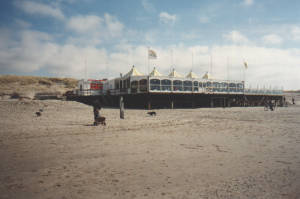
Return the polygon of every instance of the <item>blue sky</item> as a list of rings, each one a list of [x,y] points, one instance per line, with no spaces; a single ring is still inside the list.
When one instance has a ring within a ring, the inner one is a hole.
[[[185,76],[191,69],[200,76],[210,69],[212,63],[212,75],[219,79],[232,79],[243,80],[243,61],[247,62],[249,66],[246,72],[246,80],[249,86],[253,87],[274,86],[287,89],[299,89],[300,81],[300,3],[293,0],[288,1],[270,0],[221,0],[217,1],[201,0],[182,1],[178,0],[122,0],[50,0],[14,0],[0,2],[0,64],[1,74],[36,75],[84,78],[86,65],[89,77],[94,78],[113,77],[118,76],[120,72],[125,73],[134,65],[143,73],[148,73],[147,46],[157,52],[158,59],[150,61],[150,67],[156,66],[161,73],[168,74],[172,67]]]

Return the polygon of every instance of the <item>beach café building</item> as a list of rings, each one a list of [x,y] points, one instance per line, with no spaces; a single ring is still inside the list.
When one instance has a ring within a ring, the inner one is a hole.
[[[222,80],[217,80],[212,77],[210,73],[206,72],[201,79],[192,70],[185,76],[181,75],[174,69],[167,75],[163,75],[154,67],[152,71],[149,75],[144,75],[141,73],[133,66],[130,71],[123,76],[110,80],[106,82],[107,86],[105,86],[103,91],[112,94],[132,94],[149,92],[150,93],[212,93],[244,93],[244,81]]]
[[[261,105],[266,100],[282,100],[283,95],[282,90],[261,88],[253,89],[245,88],[245,82],[238,80],[220,80],[216,79],[207,71],[201,78],[191,70],[185,77],[174,69],[167,75],[162,74],[154,67],[152,71],[147,75],[140,73],[133,65],[131,70],[124,75],[120,74],[120,77],[114,78],[109,80],[105,79],[97,82],[98,86],[92,86],[93,81],[89,82],[90,86],[86,86],[86,80],[79,81],[76,93],[77,99],[88,101],[95,98],[101,99],[104,104],[108,104],[116,107],[119,103],[120,96],[123,96],[126,107],[152,107],[155,105],[161,107],[186,107],[190,106],[194,107],[211,106],[245,106],[245,104],[252,105]]]

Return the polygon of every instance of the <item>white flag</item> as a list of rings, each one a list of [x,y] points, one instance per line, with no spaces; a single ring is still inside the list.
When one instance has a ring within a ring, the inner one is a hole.
[[[157,55],[155,51],[154,50],[148,49],[148,59],[157,59]]]
[[[248,65],[247,62],[244,61],[245,70],[246,69],[248,69]]]

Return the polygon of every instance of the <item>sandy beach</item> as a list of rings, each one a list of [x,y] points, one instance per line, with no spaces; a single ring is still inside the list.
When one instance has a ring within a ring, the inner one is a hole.
[[[170,198],[174,199],[227,198],[278,198],[295,199],[300,198],[300,106],[279,107],[273,111],[264,111],[263,107],[233,108],[168,109],[155,110],[158,116],[152,117],[146,114],[147,110],[125,110],[125,120],[119,120],[119,110],[104,108],[100,113],[107,118],[107,126],[92,126],[93,120],[92,107],[76,102],[49,100],[42,101],[36,100],[31,101],[4,100],[0,102],[0,198],[43,198],[47,199],[80,198],[126,198]],[[34,113],[43,108],[42,117],[37,117]]]

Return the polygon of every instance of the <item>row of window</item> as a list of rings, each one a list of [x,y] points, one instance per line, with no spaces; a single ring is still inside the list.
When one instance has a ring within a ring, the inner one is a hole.
[[[209,92],[243,92],[243,89],[235,88],[204,88]],[[173,86],[173,91],[192,91],[197,92],[199,91],[199,87],[189,87],[177,86]],[[172,91],[172,87],[170,86],[164,86],[150,85],[150,90],[155,91]],[[201,87],[200,89],[202,89]]]
[[[172,86],[172,81],[167,79],[162,80],[156,79],[151,79],[150,82],[150,90],[165,91],[172,91],[172,87],[174,92],[175,91],[199,91],[199,88],[206,88],[207,91],[212,92],[243,92],[243,85],[242,83],[238,83],[216,82],[208,82],[188,81],[174,80]],[[148,80],[145,79],[138,81],[133,81],[131,82],[131,86],[132,92],[138,91],[137,90],[138,86],[141,92],[142,91],[146,91],[147,89],[147,81]]]
[[[241,83],[236,83],[218,82],[209,82],[187,81],[189,80],[184,81],[178,80],[174,80],[173,82],[173,86],[178,87],[176,86],[191,87],[196,87],[205,88],[209,87],[218,88],[236,88],[243,89],[243,84]],[[167,79],[163,80],[155,79],[151,79],[150,81],[150,85],[154,85],[171,86],[172,81]]]

